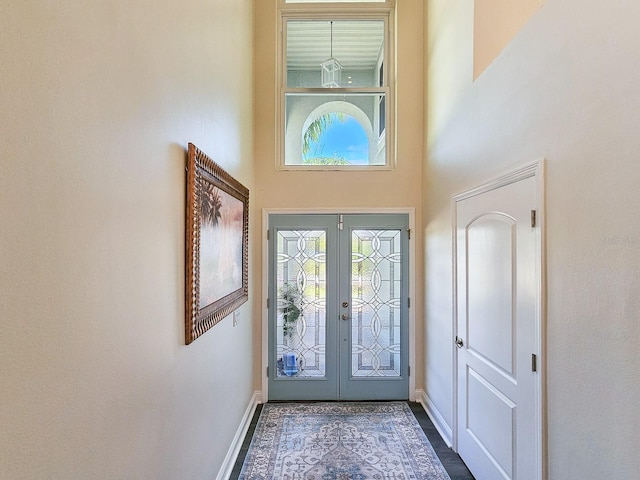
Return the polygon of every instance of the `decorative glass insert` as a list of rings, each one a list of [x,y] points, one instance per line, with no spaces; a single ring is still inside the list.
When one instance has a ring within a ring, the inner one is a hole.
[[[397,377],[401,375],[401,343],[400,321],[401,309],[401,230],[353,230],[352,235],[352,313],[352,331],[351,372],[353,377]]]
[[[279,230],[277,234],[277,250],[276,273],[277,301],[276,346],[277,377],[324,377],[326,372],[326,232],[322,230]]]

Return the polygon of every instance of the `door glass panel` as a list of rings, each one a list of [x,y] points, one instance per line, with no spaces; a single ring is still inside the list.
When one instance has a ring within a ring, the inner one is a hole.
[[[276,353],[277,377],[324,377],[326,372],[326,232],[322,230],[278,230],[277,235],[277,248],[276,271],[277,294]]]
[[[401,337],[400,333],[401,303],[401,230],[353,230],[351,239],[352,247],[352,306],[351,317],[352,327],[351,374],[355,377],[397,377],[401,375]]]

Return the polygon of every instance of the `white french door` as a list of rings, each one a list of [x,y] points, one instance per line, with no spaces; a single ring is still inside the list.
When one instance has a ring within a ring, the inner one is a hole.
[[[409,395],[408,368],[408,216],[397,214],[351,214],[347,215],[269,215],[269,400],[338,400],[408,399]]]

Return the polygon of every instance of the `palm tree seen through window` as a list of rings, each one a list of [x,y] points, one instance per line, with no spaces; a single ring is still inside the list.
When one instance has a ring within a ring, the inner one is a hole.
[[[304,164],[314,165],[365,165],[369,163],[369,148],[367,135],[359,122],[350,115],[339,112],[333,112],[321,116],[312,122],[304,133],[302,152]]]

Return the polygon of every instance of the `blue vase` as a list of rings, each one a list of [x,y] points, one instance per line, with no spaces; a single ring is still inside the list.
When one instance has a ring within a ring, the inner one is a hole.
[[[288,376],[292,376],[298,373],[296,354],[292,352],[283,354],[283,373]]]

